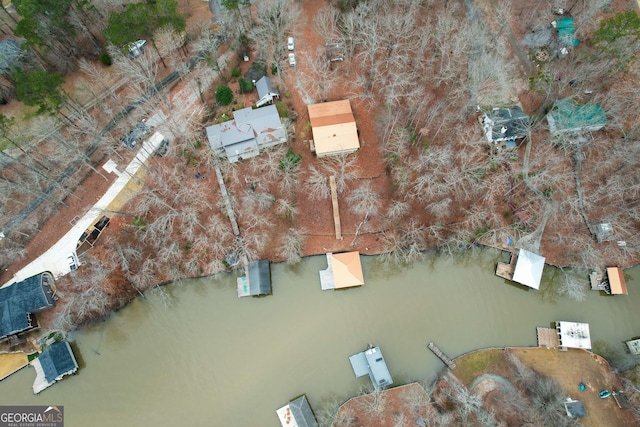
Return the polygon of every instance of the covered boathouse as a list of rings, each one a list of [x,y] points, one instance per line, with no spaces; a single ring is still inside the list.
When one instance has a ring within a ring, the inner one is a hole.
[[[277,410],[276,413],[283,427],[318,427],[318,424],[308,401],[305,394],[292,400],[286,405]]]
[[[246,270],[246,275],[238,278],[237,281],[237,289],[238,297],[256,296],[261,296],[272,295],[271,285],[270,262],[267,260],[260,260],[249,263],[249,264]]]
[[[38,394],[43,390],[49,387],[67,375],[71,375],[77,371],[78,365],[69,343],[65,341],[61,341],[54,344],[47,348],[35,359],[31,363],[36,372],[36,379],[33,385],[34,394]]]
[[[388,369],[386,363],[379,347],[374,347],[370,346],[367,350],[348,357],[355,375],[357,378],[368,375],[369,376],[376,391],[378,391],[385,387],[391,385],[393,381]]]
[[[363,274],[359,252],[355,251],[353,252],[342,253],[336,254],[330,253],[326,253],[328,268],[320,271],[321,290],[342,289],[352,287],[356,287],[364,285],[364,281]]]
[[[518,255],[513,252],[509,263],[499,262],[496,271],[496,275],[503,278],[529,287],[538,290],[540,286],[541,279],[545,261],[544,257],[524,249],[520,249]]]

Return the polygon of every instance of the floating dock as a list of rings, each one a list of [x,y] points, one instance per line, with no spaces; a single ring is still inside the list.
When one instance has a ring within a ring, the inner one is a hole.
[[[551,349],[549,348],[557,349],[559,345],[558,331],[555,328],[537,327],[536,330],[537,335],[538,347]]]
[[[429,342],[428,344],[428,348],[439,358],[440,358],[442,362],[446,364],[448,368],[452,370],[456,368],[456,366],[455,362],[451,359],[440,349],[433,342]]]
[[[511,281],[513,280],[513,275],[515,270],[515,266],[518,258],[517,254],[511,252],[510,257],[510,262],[508,263],[502,262],[498,262],[496,271],[496,275]]]

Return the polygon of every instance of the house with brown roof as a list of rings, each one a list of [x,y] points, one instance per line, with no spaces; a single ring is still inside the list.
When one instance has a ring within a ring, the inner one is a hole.
[[[330,155],[350,153],[358,150],[360,146],[356,124],[349,100],[336,101],[317,104],[308,105],[308,109],[313,135],[313,142],[317,156],[321,157]]]
[[[329,253],[326,254],[327,258],[328,268],[319,272],[320,276],[322,290],[341,289],[360,286],[364,285],[363,274],[360,257],[358,250],[353,252],[341,253],[337,254]]]
[[[608,293],[606,287],[604,292],[614,295],[628,295],[628,292],[622,268],[617,267],[607,267],[608,285]]]

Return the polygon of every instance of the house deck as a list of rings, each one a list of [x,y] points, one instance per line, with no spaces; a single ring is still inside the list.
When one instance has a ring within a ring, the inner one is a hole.
[[[320,270],[319,272],[321,284],[321,290],[330,290],[335,289],[335,283],[333,274],[332,261],[332,253],[327,253],[326,255],[328,267],[324,270]]]
[[[45,376],[45,374],[41,364],[39,360],[35,359],[31,364],[35,368],[36,374],[36,378],[33,384],[33,391],[35,395],[39,393],[53,384],[48,382]]]
[[[246,276],[238,277],[237,280],[237,290],[238,296],[239,298],[244,297],[251,296],[250,289],[248,275],[248,273]]]
[[[558,332],[555,328],[537,327],[536,329],[537,335],[538,347],[545,348],[550,348],[557,349],[559,345]]]

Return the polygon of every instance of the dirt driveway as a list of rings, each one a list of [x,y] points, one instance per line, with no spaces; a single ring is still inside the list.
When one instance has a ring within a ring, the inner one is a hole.
[[[583,425],[588,427],[617,426],[632,426],[636,425],[630,412],[619,408],[612,397],[601,399],[598,394],[600,390],[607,389],[611,391],[621,389],[621,385],[608,363],[599,356],[584,350],[570,349],[566,352],[541,348],[519,348],[509,350],[514,353],[526,364],[533,369],[556,380],[570,397],[583,402],[587,413],[586,417],[580,420]],[[584,383],[586,388],[582,393],[579,389],[580,382]]]

